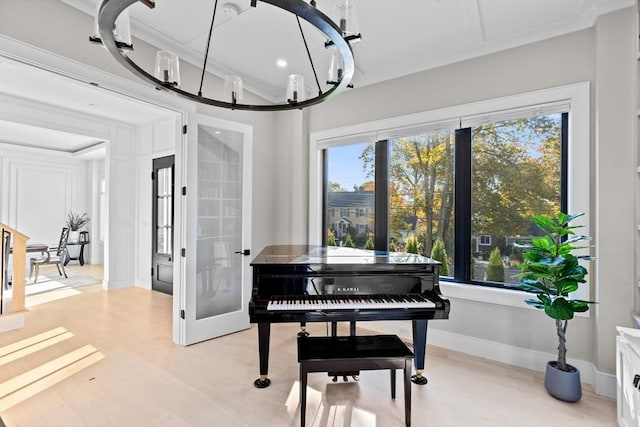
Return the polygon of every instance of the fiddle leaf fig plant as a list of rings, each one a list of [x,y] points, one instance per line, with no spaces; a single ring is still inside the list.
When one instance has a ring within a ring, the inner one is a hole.
[[[580,283],[586,283],[587,270],[578,261],[583,260],[592,260],[591,256],[573,254],[577,250],[587,248],[589,246],[574,246],[579,242],[591,241],[590,237],[576,234],[574,230],[583,226],[573,226],[569,223],[584,214],[571,215],[560,213],[556,216],[535,215],[532,220],[533,224],[542,232],[542,236],[532,238],[531,244],[516,246],[523,249],[524,262],[520,266],[520,289],[537,294],[535,298],[525,299],[526,303],[544,311],[550,317],[554,319],[558,338],[558,351],[557,368],[563,371],[571,371],[572,367],[566,363],[566,333],[568,321],[573,319],[575,313],[586,312],[594,302],[571,298],[570,294],[578,290]]]

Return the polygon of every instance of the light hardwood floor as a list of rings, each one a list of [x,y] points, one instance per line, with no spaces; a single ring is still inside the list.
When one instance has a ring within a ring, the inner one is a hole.
[[[299,425],[298,368],[295,345],[298,325],[273,325],[272,330],[270,368],[271,387],[260,390],[252,386],[258,373],[257,332],[255,328],[187,347],[173,344],[171,338],[171,296],[135,288],[106,292],[98,286],[76,288],[80,293],[30,308],[25,328],[0,334],[0,415],[7,426],[295,426]],[[435,347],[428,346],[426,374],[430,384],[412,387],[412,426],[616,426],[615,400],[597,396],[584,384],[582,401],[574,404],[561,402],[548,395],[544,389],[542,374]],[[378,427],[404,425],[402,387],[398,388],[397,400],[391,401],[387,371],[368,371],[361,374],[359,382],[334,383],[324,374],[309,374],[307,426]],[[308,329],[315,335],[327,334],[325,324],[311,324]],[[85,264],[83,272],[91,271]]]

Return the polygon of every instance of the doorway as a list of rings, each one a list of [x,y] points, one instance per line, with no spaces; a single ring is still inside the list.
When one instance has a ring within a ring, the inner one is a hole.
[[[174,201],[175,155],[153,159],[152,186],[152,228],[153,232],[152,241],[152,290],[159,291],[171,295],[173,294],[173,261],[174,257],[173,250],[174,226]]]

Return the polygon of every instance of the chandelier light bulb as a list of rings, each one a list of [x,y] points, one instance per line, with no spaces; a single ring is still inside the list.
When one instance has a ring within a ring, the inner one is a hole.
[[[297,74],[293,74],[288,76],[286,99],[289,104],[293,104],[301,102],[306,99],[305,95],[304,86],[304,76]]]
[[[238,76],[234,75],[225,75],[224,92],[224,100],[233,104],[242,103],[243,97],[243,85],[242,78]]]
[[[337,0],[333,5],[332,14],[332,18],[342,32],[343,37],[355,36],[359,34],[357,21],[355,0]]]
[[[178,57],[175,53],[165,50],[161,50],[156,53],[155,68],[154,74],[157,79],[165,83],[176,87],[180,87],[180,80],[179,61]]]
[[[337,84],[342,78],[344,71],[344,66],[342,58],[339,53],[332,49],[330,65],[328,75],[328,79],[327,84]]]

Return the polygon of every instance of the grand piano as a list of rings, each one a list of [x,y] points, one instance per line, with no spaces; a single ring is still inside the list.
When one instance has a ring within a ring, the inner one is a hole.
[[[336,322],[349,321],[351,326],[350,334],[355,335],[355,321],[412,320],[415,374],[411,380],[417,384],[426,384],[427,380],[423,377],[428,319],[448,319],[450,308],[450,302],[440,294],[438,270],[440,263],[429,258],[405,253],[365,250],[341,247],[331,247],[299,245],[275,245],[266,247],[251,263],[253,270],[253,288],[249,308],[250,322],[258,325],[260,377],[253,384],[258,388],[268,387],[271,382],[268,376],[269,345],[271,324],[294,322],[304,325],[308,322],[332,322],[332,334],[336,335]]]

